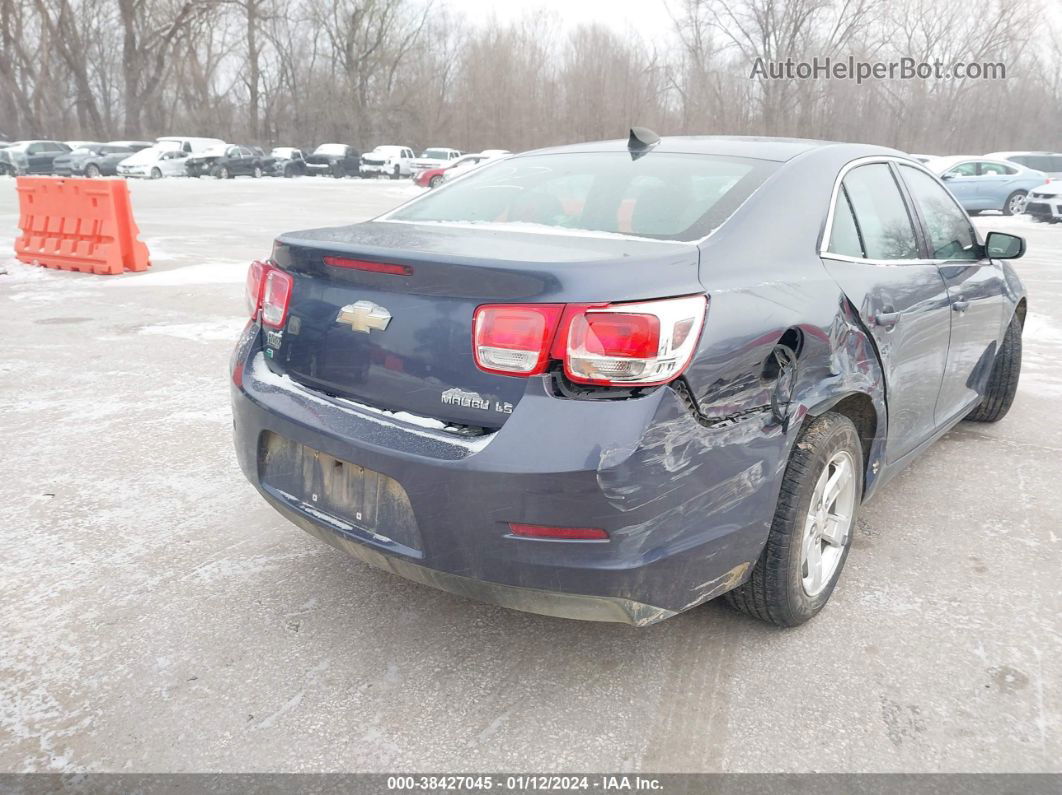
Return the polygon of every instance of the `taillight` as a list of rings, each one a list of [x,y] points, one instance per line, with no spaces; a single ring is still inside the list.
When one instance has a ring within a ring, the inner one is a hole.
[[[245,299],[249,313],[252,319],[256,318],[261,302],[261,294],[264,274],[267,268],[265,264],[259,261],[254,261],[250,264],[246,279]]]
[[[548,364],[550,346],[563,310],[563,304],[502,304],[478,306],[474,316],[474,355],[477,366],[487,372],[509,375],[531,375],[545,372]]]
[[[563,362],[564,373],[574,382],[607,386],[652,386],[668,383],[683,373],[692,359],[706,316],[708,300],[704,294],[684,297],[623,304],[505,304],[478,306],[474,317],[474,353],[477,366],[486,372],[527,376],[546,372],[550,358]]]
[[[564,361],[564,371],[573,382],[612,386],[636,385],[645,386],[664,384],[678,377],[690,363],[702,329],[707,308],[707,298],[701,295],[678,298],[589,308],[573,316],[568,330]]]
[[[605,530],[598,528],[545,526],[516,523],[508,523],[513,535],[521,537],[557,540],[602,541],[607,541],[609,537]]]
[[[261,301],[262,317],[263,324],[275,328],[281,328],[285,323],[289,305],[293,283],[291,275],[278,269],[270,267],[266,271]]]

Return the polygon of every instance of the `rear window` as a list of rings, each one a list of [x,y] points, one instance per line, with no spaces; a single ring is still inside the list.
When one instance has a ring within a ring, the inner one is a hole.
[[[705,236],[720,225],[779,166],[775,162],[745,158],[654,152],[634,160],[625,152],[528,155],[481,166],[474,173],[393,212],[386,219],[416,222],[441,222],[543,227],[625,234],[658,239],[691,241]]]

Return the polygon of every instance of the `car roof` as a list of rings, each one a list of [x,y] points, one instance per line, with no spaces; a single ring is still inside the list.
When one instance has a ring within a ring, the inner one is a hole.
[[[664,136],[648,152],[661,152],[744,157],[783,162],[812,151],[841,146],[849,147],[856,146],[864,151],[865,156],[880,154],[907,156],[898,150],[867,144],[855,145],[832,141],[792,138],[747,136]],[[534,150],[533,154],[555,154],[571,152],[595,152],[626,151],[628,147],[628,138],[582,143]]]
[[[1053,151],[1005,151],[991,153],[982,157],[989,158],[1005,159],[1014,156],[1057,156],[1062,155],[1062,153]]]

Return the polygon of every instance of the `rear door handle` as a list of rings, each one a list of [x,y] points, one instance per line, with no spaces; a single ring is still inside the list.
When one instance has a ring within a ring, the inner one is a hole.
[[[969,306],[970,302],[967,300],[960,300],[952,302],[952,309],[957,312],[961,314],[965,313]]]
[[[875,324],[887,330],[890,330],[896,326],[901,316],[901,312],[879,312],[874,315]]]

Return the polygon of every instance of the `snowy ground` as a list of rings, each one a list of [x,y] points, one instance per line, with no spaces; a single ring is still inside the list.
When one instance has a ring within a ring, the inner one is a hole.
[[[417,193],[408,183],[314,180],[159,181],[132,184],[133,205],[155,264],[149,273],[100,278],[31,268],[10,259],[17,215],[13,181],[0,183],[0,389],[0,771],[383,770],[928,771],[1062,771],[1062,422],[1062,229],[995,217],[977,224],[1028,235],[1030,252],[1017,266],[1032,293],[1023,373],[1016,407],[1002,424],[960,426],[884,490],[864,512],[847,570],[829,610],[800,630],[776,631],[712,603],[645,630],[555,620],[465,601],[368,568],[297,530],[264,504],[238,470],[231,445],[226,362],[243,320],[242,285],[247,261],[267,254],[274,235],[289,229],[364,219]]]

